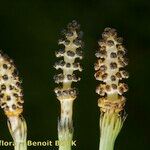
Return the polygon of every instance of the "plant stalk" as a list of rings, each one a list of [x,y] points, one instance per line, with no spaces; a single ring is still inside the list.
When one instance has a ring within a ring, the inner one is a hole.
[[[101,114],[100,119],[100,141],[99,150],[113,150],[114,148],[114,146],[116,138],[118,135],[123,125],[123,123],[125,119],[126,118],[121,116],[117,113],[111,113],[107,112],[103,114]]]

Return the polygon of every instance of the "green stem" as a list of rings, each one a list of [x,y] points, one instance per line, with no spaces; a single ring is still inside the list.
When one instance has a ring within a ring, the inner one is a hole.
[[[27,146],[26,141],[24,142],[16,142],[14,148],[14,150],[27,150]]]
[[[21,116],[11,116],[13,117],[9,117],[7,121],[9,130],[13,139],[15,146],[14,145],[14,150],[27,150],[27,145],[26,141],[27,137],[27,127],[25,119]]]
[[[121,129],[125,118],[120,116],[119,114],[115,113],[105,113],[100,116],[100,141],[99,150],[113,150],[114,148],[114,146],[116,138],[118,135]]]
[[[72,144],[73,133],[73,129],[72,126],[66,126],[68,125],[64,126],[61,126],[61,123],[59,123],[58,126],[58,132],[59,146],[59,150],[71,150]]]

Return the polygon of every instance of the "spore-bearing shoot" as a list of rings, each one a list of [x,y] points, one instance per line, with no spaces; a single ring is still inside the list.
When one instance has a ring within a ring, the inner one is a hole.
[[[102,81],[103,84],[101,84],[97,87],[96,91],[101,97],[98,102],[99,107],[101,108],[101,112],[118,112],[122,111],[125,104],[125,97],[122,96],[124,92],[128,91],[128,86],[121,80],[128,78],[129,76],[128,72],[125,71],[124,68],[128,63],[127,59],[125,58],[126,50],[122,44],[123,40],[119,37],[117,37],[117,33],[115,29],[107,28],[106,27],[102,35],[102,40],[99,41],[99,50],[95,53],[96,57],[98,57],[98,60],[95,65],[95,71],[96,69],[95,77],[97,80]]]
[[[82,31],[78,30],[80,29],[80,25],[75,21],[72,21],[72,22],[68,24],[67,29],[63,30],[62,35],[63,33],[63,38],[58,41],[58,44],[64,46],[63,48],[55,52],[57,58],[58,57],[63,57],[63,60],[61,60],[55,63],[54,67],[58,70],[58,69],[62,69],[63,72],[59,74],[54,76],[54,79],[57,84],[59,84],[59,82],[62,86],[56,88],[55,91],[57,97],[60,101],[66,99],[74,100],[76,97],[77,93],[75,88],[71,87],[72,82],[77,82],[81,79],[75,75],[74,72],[75,71],[77,70],[82,71],[82,69],[79,63],[74,60],[78,59],[82,59],[83,55],[81,49],[83,45],[83,43],[81,39],[82,37]]]
[[[24,103],[22,90],[21,86],[21,82],[18,75],[18,72],[15,65],[14,64],[13,60],[11,59],[5,54],[1,51],[0,52],[0,88],[0,105],[1,107],[4,111],[8,118],[9,117],[14,116],[18,116],[22,113],[23,109],[23,103]]]

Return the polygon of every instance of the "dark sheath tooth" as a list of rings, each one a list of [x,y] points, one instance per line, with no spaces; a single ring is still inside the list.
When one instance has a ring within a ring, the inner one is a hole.
[[[109,91],[110,93],[111,89],[110,85],[106,85],[105,88],[108,93]]]
[[[67,77],[68,80],[72,80],[72,75],[68,74]]]
[[[81,57],[83,56],[83,52],[79,49],[76,49],[76,54]]]
[[[115,84],[113,84],[111,85],[114,90],[117,89],[117,85]]]
[[[65,35],[68,37],[72,37],[73,36],[73,32],[72,31],[68,31],[68,33],[67,31]]]
[[[58,65],[59,67],[59,62],[55,62],[54,67],[55,69]]]
[[[13,96],[17,98],[18,98],[18,94],[16,93],[14,93]]]
[[[55,62],[54,67],[57,68],[58,67],[59,68],[63,67],[65,64],[66,63],[62,60],[58,61],[60,62]],[[60,65],[61,67],[59,67]]]
[[[76,30],[78,27],[79,29],[79,27],[78,23],[74,20],[72,22],[68,24],[67,28],[71,30]]]
[[[12,107],[13,111],[14,110],[17,108],[15,104],[13,104]]]
[[[65,52],[65,50],[63,49],[59,49],[59,53],[62,54],[66,53]]]
[[[117,56],[118,55],[114,52],[113,51],[110,55],[111,58],[116,58]]]
[[[105,28],[103,33],[102,36],[105,40],[106,39],[111,36],[116,37],[117,33],[115,29],[107,28]]]
[[[80,78],[78,76],[77,78],[75,74],[73,74],[72,77],[74,82],[76,82],[80,80]]]
[[[107,43],[107,45],[111,47],[114,46],[114,41],[110,40],[108,40]]]
[[[123,44],[123,38],[122,37],[118,37],[117,40],[117,42],[121,44],[122,42]]]
[[[7,64],[3,64],[3,68],[6,69],[8,68]]]
[[[115,62],[111,62],[110,65],[111,70],[112,69],[116,69],[117,67],[117,63]]]
[[[11,85],[9,85],[9,89],[12,90],[15,88]]]
[[[53,78],[56,83],[57,83],[59,79],[58,75],[54,75],[54,77]]]
[[[119,89],[120,94],[124,94],[123,93],[128,91],[128,85],[124,83],[120,83],[119,86],[118,91]]]
[[[123,57],[125,54],[126,53],[122,50],[119,50],[117,53],[118,57]]]
[[[109,27],[107,27],[103,30],[106,32],[110,32],[111,28]]]
[[[112,28],[111,28],[110,32],[111,36],[116,36],[117,34],[116,29]]]
[[[104,65],[103,65],[101,66],[100,67],[100,71],[105,72],[107,69],[108,68]]]
[[[1,90],[6,90],[6,87],[3,83],[1,86]]]
[[[124,48],[121,44],[117,44],[116,47],[118,51],[121,50],[122,50],[123,52]]]
[[[106,73],[101,76],[102,78],[102,80],[106,80],[108,76],[108,74]]]
[[[105,46],[106,44],[106,40],[104,39],[100,39],[98,42],[101,47]]]
[[[6,106],[6,102],[2,102],[1,105],[2,109],[3,108]]]
[[[70,43],[70,41],[69,40],[65,40],[65,45],[69,45]]]
[[[73,63],[73,67],[76,68],[80,67],[79,66],[79,63]]]
[[[9,110],[9,106],[6,105],[4,109],[4,111],[8,111]]]
[[[65,96],[67,96],[69,93],[69,91],[67,90],[65,90],[61,93]]]
[[[106,50],[100,50],[99,54],[100,52],[100,57],[103,58],[107,56],[107,54]]]
[[[56,57],[58,57],[62,56],[65,52],[65,50],[63,49],[59,49],[59,50],[55,52]]]
[[[129,89],[127,84],[124,83],[123,86],[124,84],[124,90],[125,92],[129,90],[127,89]]]
[[[75,89],[70,89],[69,94],[72,96],[76,96],[76,92]]]
[[[59,65],[63,67],[65,65],[65,61],[64,60],[60,60],[62,61],[59,61]]]
[[[55,88],[54,92],[55,92],[57,96],[61,96],[62,93],[61,89],[57,88]]]
[[[107,33],[108,32],[103,32],[102,34],[102,38],[105,39],[107,39],[109,37]]]
[[[96,93],[102,96],[106,95],[105,94],[105,91],[103,87],[101,86],[97,86],[96,89]]]
[[[59,75],[59,80],[62,81],[63,81],[64,77],[64,75],[62,74]]]
[[[124,91],[123,87],[119,87],[118,90],[120,95],[121,93],[121,96],[124,92]]]
[[[19,76],[17,75],[19,74],[17,69],[14,69],[13,73],[11,74],[15,77]]]
[[[125,66],[128,65],[129,60],[127,60],[129,59],[125,57],[123,60],[125,64]]]
[[[76,78],[75,74],[72,75],[73,80],[77,80],[77,76]]]
[[[100,72],[102,71],[97,71],[94,76],[95,76],[95,77],[98,81],[102,73]]]
[[[82,41],[80,39],[76,39],[72,42],[77,46],[82,46]]]
[[[23,108],[23,104],[19,102],[17,104],[19,108]]]
[[[111,76],[111,81],[116,81],[116,76],[114,75]]]
[[[128,65],[128,59],[126,58],[122,58],[124,59],[119,59],[118,62],[121,67],[126,67],[124,66]]]
[[[75,30],[79,30],[80,26],[74,19],[71,23],[69,23],[67,27],[68,27],[68,29],[75,31]]]
[[[70,63],[66,63],[66,67],[69,68],[71,67],[71,64]]]
[[[117,71],[116,76],[118,79],[122,79],[122,76],[120,72],[118,72]]]
[[[106,46],[101,46],[100,49],[100,51],[104,51],[102,50],[106,51]]]
[[[16,82],[16,86],[21,88],[21,83],[20,82]]]
[[[121,72],[124,78],[128,78],[129,77],[129,73],[128,72],[123,70],[122,72]]]
[[[4,96],[4,94],[2,93],[0,93],[0,98],[3,98]]]
[[[11,99],[11,97],[9,96],[7,96],[7,101],[10,101]]]
[[[3,80],[8,80],[8,76],[6,75],[4,75],[2,76]]]
[[[73,51],[69,50],[68,52],[67,50],[67,55],[71,57],[74,57],[75,55],[75,53]]]
[[[57,74],[59,75],[56,75],[55,74],[54,79],[56,83],[63,82],[64,78],[64,75],[62,74]]]

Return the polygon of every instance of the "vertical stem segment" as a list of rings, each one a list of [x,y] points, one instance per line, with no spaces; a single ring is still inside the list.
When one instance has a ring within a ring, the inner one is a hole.
[[[123,117],[123,120],[121,116],[116,113],[103,113],[105,114],[101,114],[100,119],[100,141],[99,150],[113,150],[115,141],[117,136],[119,133],[122,127],[123,123],[125,119],[125,117]]]
[[[16,142],[14,148],[14,150],[27,150],[27,146],[26,141],[22,142]]]
[[[14,117],[9,117],[7,122],[9,130],[14,141],[14,146],[15,144],[14,149],[17,150],[27,150],[27,145],[26,141],[27,135],[27,128],[25,119],[21,116],[12,116]]]
[[[59,150],[71,150],[72,143],[73,133],[73,128],[72,113],[73,101],[69,100],[63,100],[65,101],[61,101],[61,117],[59,122],[58,123],[58,132],[59,146]]]

